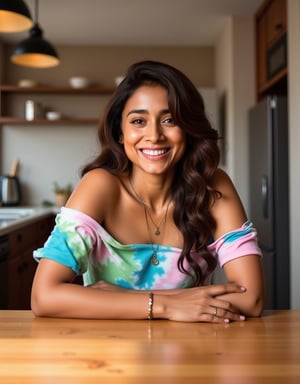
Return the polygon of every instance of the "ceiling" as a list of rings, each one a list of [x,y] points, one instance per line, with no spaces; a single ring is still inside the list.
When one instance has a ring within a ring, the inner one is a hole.
[[[214,45],[226,22],[230,16],[252,16],[264,0],[39,0],[39,21],[44,32],[44,37],[54,44],[61,45],[128,45],[183,46]],[[0,41],[15,43],[28,36],[27,32],[14,34],[0,34]],[[34,0],[25,0],[34,18]]]

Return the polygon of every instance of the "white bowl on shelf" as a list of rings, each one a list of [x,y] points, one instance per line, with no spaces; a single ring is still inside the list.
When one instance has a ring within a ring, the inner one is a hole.
[[[22,79],[18,81],[18,86],[23,88],[27,88],[34,87],[38,85],[38,82],[34,80],[30,79]]]
[[[59,120],[61,117],[61,113],[56,111],[48,111],[47,113],[46,111],[46,116],[47,120],[52,120],[50,121]]]
[[[90,85],[90,81],[87,78],[78,76],[74,76],[69,79],[69,83],[71,88],[85,88],[89,86]]]

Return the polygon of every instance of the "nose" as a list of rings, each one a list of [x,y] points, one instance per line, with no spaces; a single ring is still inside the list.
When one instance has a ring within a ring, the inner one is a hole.
[[[155,121],[148,124],[146,135],[147,140],[151,141],[152,142],[156,142],[162,139],[163,137],[162,127],[161,126],[159,122]]]

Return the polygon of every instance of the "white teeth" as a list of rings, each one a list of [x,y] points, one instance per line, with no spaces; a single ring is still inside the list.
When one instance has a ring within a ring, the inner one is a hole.
[[[143,149],[142,152],[147,155],[152,156],[156,156],[161,155],[167,152],[167,149],[159,149],[155,150],[147,149]]]

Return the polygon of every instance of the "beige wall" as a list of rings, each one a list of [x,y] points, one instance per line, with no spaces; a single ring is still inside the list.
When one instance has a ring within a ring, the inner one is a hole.
[[[47,69],[32,69],[19,66],[10,63],[9,57],[12,47],[8,46],[5,49],[5,61],[3,81],[10,83],[14,83],[23,78],[32,78],[44,83],[54,85],[67,85],[69,77],[75,75],[87,76],[97,83],[108,86],[113,85],[113,80],[115,76],[124,74],[129,65],[137,61],[144,60],[159,60],[176,66],[188,75],[195,84],[208,87],[213,86],[215,82],[214,75],[214,47],[129,47],[121,46],[107,47],[103,46],[99,47],[84,47],[58,46],[57,49],[61,59],[61,65],[55,68]]]
[[[246,210],[248,211],[248,130],[247,110],[255,103],[254,43],[253,18],[240,18],[232,17],[228,22],[216,45],[216,87],[218,91],[219,104],[224,103],[225,98],[225,121],[218,123],[225,126],[225,143],[224,147],[225,155],[225,162],[223,166],[233,180],[242,200]],[[219,267],[214,274],[214,283],[220,283],[225,282],[226,280],[223,270]]]
[[[248,134],[249,136],[248,114],[249,108],[253,107],[256,103],[255,88],[255,57],[254,24],[252,18],[240,17],[233,17],[233,65],[232,69],[233,73],[233,117],[234,133],[232,136],[232,148],[234,148],[233,175],[234,179],[247,211],[248,209],[248,197],[249,187],[248,183],[249,177],[248,171],[249,167],[248,157]]]
[[[290,188],[290,235],[291,257],[291,300],[292,308],[296,309],[300,309],[300,282],[299,278],[300,266],[300,239],[299,235],[300,227],[300,181],[299,176],[300,154],[299,147],[300,149],[300,110],[299,106],[300,94],[300,75],[299,71],[300,65],[300,0],[288,0],[288,51],[289,73],[289,82],[288,86],[289,92],[289,134]]]
[[[254,27],[252,18],[238,17],[232,17],[228,22],[223,33],[216,46],[216,85],[219,95],[219,99],[226,98],[225,129],[225,141],[226,161],[224,167],[232,178],[237,188],[246,209],[248,211],[248,111],[255,103],[255,90],[254,43]]]
[[[223,104],[224,110],[223,120],[219,123],[223,125],[224,137],[224,141],[223,148],[225,161],[223,165],[224,169],[233,177],[233,156],[234,154],[231,147],[232,145],[232,137],[233,133],[232,128],[232,123],[233,117],[232,112],[233,94],[232,90],[233,86],[233,73],[232,69],[233,65],[233,58],[232,51],[233,53],[232,24],[231,19],[227,24],[222,34],[217,42],[215,55],[216,59],[216,86],[218,93],[219,105]]]
[[[30,205],[40,205],[44,199],[53,201],[52,189],[54,180],[63,185],[71,182],[74,186],[79,180],[79,174],[81,167],[95,155],[99,149],[96,134],[97,127],[93,125],[32,125],[5,125],[0,129],[1,156],[2,162],[1,173],[8,172],[15,157],[20,159],[20,171],[19,176],[22,183],[23,197],[23,204]],[[172,64],[186,73],[197,86],[208,87],[214,86],[214,48],[210,47],[156,47],[149,48],[141,47],[57,47],[62,60],[60,67],[49,69],[31,69],[10,64],[8,57],[12,47],[5,47],[5,55],[3,77],[3,83],[15,84],[22,78],[32,78],[43,84],[64,86],[68,85],[69,76],[78,75],[86,76],[96,83],[109,86],[113,85],[114,77],[124,73],[129,65],[136,61],[147,59],[158,60]],[[108,97],[88,96],[73,96],[33,95],[32,99],[41,103],[48,109],[55,109],[68,116],[77,117],[99,117]],[[13,108],[13,113],[20,117],[24,116],[24,105],[27,95],[10,97]]]

